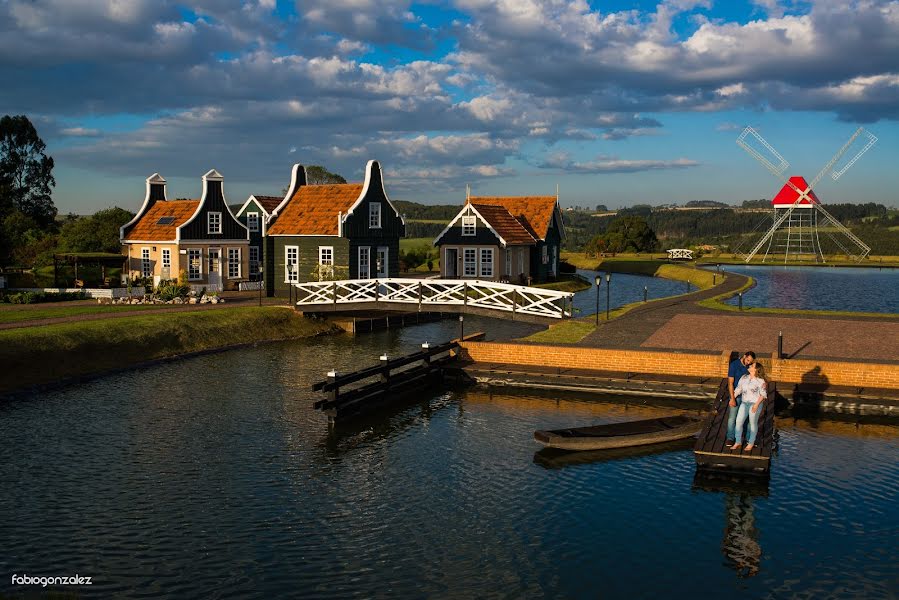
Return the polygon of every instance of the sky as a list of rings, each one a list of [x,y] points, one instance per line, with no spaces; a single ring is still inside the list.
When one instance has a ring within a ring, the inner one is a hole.
[[[202,174],[214,167],[223,175],[229,203],[242,203],[250,194],[278,196],[289,183],[292,163],[323,165],[352,181],[361,181],[367,160],[380,160],[389,197],[431,204],[464,202],[467,184],[475,195],[553,195],[558,187],[562,206],[619,206],[713,200],[731,203],[776,195],[782,183],[734,143],[745,126],[752,126],[789,164],[782,174],[813,177],[860,126],[878,138],[877,143],[836,182],[826,173],[814,190],[823,202],[876,202],[899,208],[899,0],[658,0],[654,1],[516,0],[196,0],[0,0],[0,114],[25,114],[33,121],[56,163],[54,200],[61,213],[87,214],[112,205],[137,211],[145,195],[145,178],[157,171],[168,180],[168,197],[200,197]],[[870,138],[862,133],[836,167],[846,163]]]

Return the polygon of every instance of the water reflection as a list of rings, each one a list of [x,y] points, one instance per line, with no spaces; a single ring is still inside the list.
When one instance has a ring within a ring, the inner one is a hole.
[[[725,557],[725,564],[734,570],[740,578],[749,578],[758,574],[761,562],[762,552],[759,542],[759,532],[755,525],[755,515],[752,496],[747,493],[726,493],[725,498],[725,523],[724,536],[722,542],[722,552]]]

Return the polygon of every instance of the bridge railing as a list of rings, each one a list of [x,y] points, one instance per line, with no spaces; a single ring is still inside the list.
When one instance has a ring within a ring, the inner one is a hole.
[[[440,306],[461,305],[550,318],[566,318],[571,316],[571,293],[481,280],[450,280],[385,278],[381,279],[310,282],[295,284],[297,296],[297,306],[302,307],[330,304],[334,305],[370,302],[404,303],[436,308]]]

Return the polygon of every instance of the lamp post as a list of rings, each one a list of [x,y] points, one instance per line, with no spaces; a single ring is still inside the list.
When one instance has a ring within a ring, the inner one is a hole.
[[[262,307],[262,299],[263,277],[263,273],[264,273],[262,264],[260,263],[258,266],[258,270],[259,278],[258,276],[259,294],[259,306]]]
[[[464,315],[460,314],[459,317],[460,331],[459,338],[461,342],[464,338]]]
[[[600,292],[600,287],[602,280],[602,275],[596,275],[594,281],[596,288],[596,314],[595,312],[596,328],[599,324],[599,308],[600,298],[599,300]]]
[[[289,303],[293,306],[293,295],[292,291],[293,287],[293,279],[295,266],[292,262],[287,265],[288,272],[289,286],[288,292],[289,290]]]
[[[610,290],[611,274],[610,272],[606,274],[607,292],[607,301],[606,320],[608,321],[610,317]]]

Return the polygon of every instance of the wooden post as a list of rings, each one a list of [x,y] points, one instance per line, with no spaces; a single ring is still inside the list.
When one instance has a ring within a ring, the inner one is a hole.
[[[564,319],[565,315],[565,306],[566,300],[563,296],[562,301],[560,307],[560,319]]]
[[[377,303],[379,300],[379,283],[377,279],[377,277],[374,281],[375,295],[375,302]]]
[[[418,310],[419,314],[421,312],[422,298],[422,282],[418,282]]]
[[[468,293],[468,284],[467,280],[464,284],[463,305],[467,307]]]
[[[327,373],[327,379],[328,383],[334,385],[329,394],[329,401],[336,405],[339,395],[339,388],[336,384],[336,381],[338,374],[336,371],[331,371]]]
[[[333,299],[333,303],[336,309],[337,299],[337,282],[335,281],[332,286]]]
[[[517,290],[513,288],[512,295],[512,320],[516,319],[515,318],[516,307],[517,301]]]
[[[383,385],[385,393],[389,389],[390,385],[390,366],[387,354],[383,354],[380,358],[382,365],[382,369],[380,379]]]

